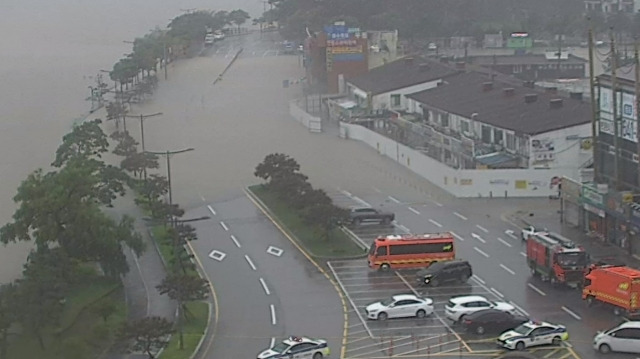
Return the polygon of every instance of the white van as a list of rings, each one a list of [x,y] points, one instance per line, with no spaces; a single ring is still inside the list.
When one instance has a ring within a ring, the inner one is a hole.
[[[630,321],[622,323],[618,326],[603,332],[598,332],[594,338],[594,342],[593,343],[594,349],[602,353],[617,352],[640,354],[640,321]]]

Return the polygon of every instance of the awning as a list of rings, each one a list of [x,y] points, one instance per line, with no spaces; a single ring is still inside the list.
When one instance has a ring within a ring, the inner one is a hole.
[[[358,97],[365,99],[367,99],[367,93],[355,87],[353,87],[353,94]]]
[[[345,101],[337,103],[339,107],[343,108],[344,109],[350,109],[356,107],[357,107],[357,103],[353,101]]]

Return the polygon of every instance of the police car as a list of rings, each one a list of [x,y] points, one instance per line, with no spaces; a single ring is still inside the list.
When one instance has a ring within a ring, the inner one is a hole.
[[[326,340],[320,339],[314,339],[306,337],[292,336],[276,344],[272,347],[258,354],[257,359],[272,359],[281,358],[304,359],[320,359],[331,354]]]
[[[557,325],[546,322],[529,321],[511,330],[505,332],[500,335],[497,341],[498,346],[512,350],[523,350],[529,347],[549,344],[560,345],[563,341],[568,340],[569,335],[565,327],[561,325]]]

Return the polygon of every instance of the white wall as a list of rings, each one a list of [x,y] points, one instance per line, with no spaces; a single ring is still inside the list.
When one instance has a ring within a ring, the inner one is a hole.
[[[289,104],[289,111],[291,116],[297,121],[301,123],[308,128],[310,132],[322,132],[321,123],[321,119],[312,115],[308,113],[298,106],[297,100],[292,100]]]
[[[373,110],[385,109],[400,110],[404,110],[408,108],[408,99],[404,97],[406,95],[430,89],[435,87],[442,80],[438,79],[433,81],[427,82],[412,86],[388,92],[373,96],[372,107],[373,105]],[[391,106],[391,95],[401,95],[401,100],[400,106]]]
[[[550,188],[550,180],[556,176],[565,176],[574,178],[576,170],[572,171],[567,169],[542,169],[538,170],[520,169],[488,170],[457,170],[443,164],[436,160],[381,135],[362,126],[344,123],[340,123],[342,137],[361,141],[375,149],[382,155],[394,160],[431,182],[457,197],[546,197],[550,195],[557,195],[557,188]]]
[[[541,143],[552,143],[554,148],[553,155],[556,159],[547,163],[550,168],[574,168],[582,165],[589,161],[592,156],[592,151],[588,150],[586,151],[581,149],[581,138],[591,137],[591,123],[581,125],[533,136],[529,142],[530,150],[530,167],[545,165],[543,161],[536,160],[536,155],[541,153],[536,151],[532,143],[537,140]]]

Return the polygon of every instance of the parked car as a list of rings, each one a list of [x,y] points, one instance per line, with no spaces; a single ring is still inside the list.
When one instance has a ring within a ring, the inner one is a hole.
[[[468,261],[459,259],[454,259],[456,260],[435,262],[428,267],[417,272],[416,275],[416,281],[422,285],[427,285],[436,287],[443,283],[450,282],[460,282],[465,283],[473,275],[472,268]]]
[[[468,296],[460,296],[451,298],[445,307],[445,316],[449,319],[455,322],[463,322],[466,316],[475,312],[486,309],[495,309],[513,314],[516,314],[515,307],[508,303],[504,302],[494,302],[489,300],[482,296],[472,295]]]
[[[366,222],[375,222],[383,224],[390,224],[395,218],[394,213],[384,212],[373,208],[367,207],[358,207],[350,209],[350,220],[351,224],[356,225]]]
[[[597,333],[594,339],[593,344],[594,349],[604,354],[611,352],[623,352],[627,353],[640,354],[640,321],[628,321],[606,331]]]
[[[486,333],[500,333],[517,327],[520,325],[529,321],[527,317],[502,311],[495,309],[485,309],[465,316],[462,324],[467,332],[482,335]]]
[[[434,313],[433,300],[429,298],[421,298],[411,294],[400,294],[392,296],[388,299],[370,304],[365,308],[365,312],[368,319],[375,320],[379,320],[383,321],[389,318],[393,318],[412,317],[423,318]]]
[[[568,340],[569,335],[566,329],[563,325],[559,325],[546,322],[538,322],[530,321],[500,335],[497,341],[498,346],[508,349],[521,351],[533,346],[546,345],[552,344],[558,347],[564,341]]]
[[[532,235],[538,232],[540,232],[533,226],[527,226],[521,230],[521,239],[524,241],[526,241],[530,235]]]
[[[261,352],[257,356],[258,359],[286,358],[315,359],[321,359],[321,358],[330,356],[330,349],[325,339],[317,339],[306,337],[292,336],[276,344],[272,347]]]

